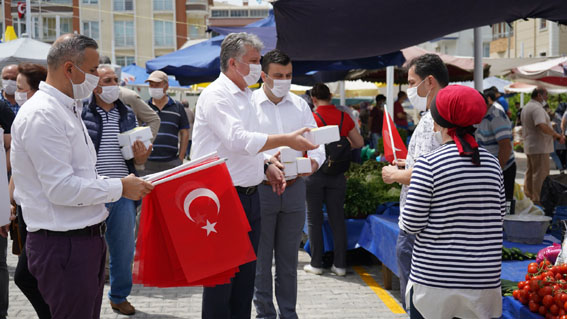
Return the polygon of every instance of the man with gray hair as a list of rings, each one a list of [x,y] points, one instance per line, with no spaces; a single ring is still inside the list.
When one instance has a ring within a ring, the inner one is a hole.
[[[313,150],[316,146],[307,141],[302,135],[309,128],[304,128],[291,133],[269,135],[259,132],[259,124],[254,106],[251,101],[251,92],[247,87],[257,82],[261,75],[260,56],[263,45],[255,35],[244,33],[233,33],[226,36],[221,45],[221,75],[202,92],[197,102],[193,135],[192,158],[197,158],[216,151],[220,157],[228,158],[227,166],[252,230],[248,235],[256,253],[260,234],[260,204],[257,189],[265,174],[276,191],[282,192],[286,186],[285,178],[281,171],[264,158],[261,152],[285,145],[300,151]],[[239,271],[229,284],[204,288],[203,295],[202,317],[207,319],[250,318],[256,266],[256,261],[239,266]]]
[[[82,100],[90,96],[98,83],[97,69],[98,63],[97,43],[93,39],[77,34],[66,34],[57,39],[50,49],[47,59],[48,73],[46,81],[40,83],[39,89],[20,111],[12,127],[12,166],[15,189],[14,196],[21,205],[28,232],[26,247],[30,274],[37,278],[39,290],[47,303],[54,318],[99,318],[104,284],[104,260],[106,252],[104,237],[108,212],[103,204],[116,201],[123,197],[137,201],[152,190],[153,186],[131,174],[122,178],[102,178],[97,174],[96,165],[97,157],[95,149],[81,118]]]

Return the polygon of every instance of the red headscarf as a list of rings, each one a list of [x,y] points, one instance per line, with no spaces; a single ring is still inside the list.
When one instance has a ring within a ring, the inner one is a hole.
[[[472,88],[459,85],[450,85],[440,90],[431,103],[431,114],[435,122],[442,127],[449,128],[448,133],[456,143],[460,156],[472,156],[472,161],[476,166],[480,165],[480,158],[478,150],[478,145],[474,137],[474,133],[475,129],[472,125],[480,123],[485,115],[487,108],[485,101],[479,92]]]

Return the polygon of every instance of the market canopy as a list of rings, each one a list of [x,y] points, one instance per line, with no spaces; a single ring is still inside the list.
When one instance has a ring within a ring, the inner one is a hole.
[[[472,80],[474,73],[474,58],[470,57],[460,57],[428,51],[416,46],[412,46],[401,51],[406,61],[401,68],[396,68],[394,74],[394,83],[403,84],[407,83],[407,70],[410,62],[415,58],[428,53],[436,54],[440,57],[447,67],[449,74],[450,83],[451,82]],[[362,69],[364,70],[354,70],[350,71],[346,78],[352,80],[361,79],[365,81],[380,82],[386,82],[386,70],[383,69],[375,70]],[[483,63],[483,71],[485,78],[489,73],[490,65]]]
[[[540,81],[551,85],[567,87],[567,57],[561,57],[517,67],[512,69],[511,68],[509,77],[513,79],[517,79],[527,83],[538,84],[531,81]],[[532,80],[530,81],[524,81],[526,80]]]
[[[121,69],[122,73],[121,79],[125,81],[129,85],[149,85],[145,82],[150,74],[145,71],[147,70],[133,63]],[[181,87],[180,83],[175,79],[169,75],[168,79],[168,83],[170,87]]]
[[[220,46],[226,34],[234,32],[245,32],[256,34],[264,44],[264,53],[275,48],[276,30],[274,17],[272,12],[268,17],[243,27],[233,28],[211,28],[221,34],[208,40],[151,60],[146,63],[147,71],[161,70],[170,75],[174,75],[181,84],[185,85],[212,81],[217,78],[220,72]],[[390,65],[401,65],[405,61],[401,52],[396,51],[379,56],[373,56],[357,59],[321,60],[317,59],[306,61],[293,61],[294,76],[293,83],[304,84],[311,84],[315,82],[330,82],[344,79],[349,69],[374,69],[383,68]],[[318,71],[330,71],[323,75],[314,73]]]
[[[524,18],[542,18],[567,24],[567,0],[557,0],[536,1],[530,0],[498,0],[454,1],[450,0],[436,1],[412,0],[401,1],[367,0],[350,1],[338,0],[279,0],[274,2],[274,8],[278,38],[277,47],[290,55],[295,61],[304,60],[329,60],[352,59],[380,55],[392,52],[455,32],[471,28],[503,22],[510,22]]]
[[[0,43],[0,69],[7,65],[23,63],[34,63],[46,66],[47,64],[47,56],[51,45],[40,41],[27,38],[21,38],[11,41]]]

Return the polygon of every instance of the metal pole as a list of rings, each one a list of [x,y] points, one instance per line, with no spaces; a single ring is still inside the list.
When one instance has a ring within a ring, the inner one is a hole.
[[[392,119],[394,118],[394,112],[393,108],[394,102],[394,66],[388,66],[386,69],[386,77],[387,89],[386,94],[387,102],[386,109],[389,114],[390,114]]]
[[[33,38],[33,30],[31,12],[31,0],[26,0],[26,33],[28,34],[28,38]]]
[[[339,81],[340,95],[340,105],[345,106],[346,106],[346,92],[345,81],[343,80],[341,81]]]
[[[482,35],[481,28],[474,28],[474,85],[475,89],[482,92],[483,90],[483,72],[482,57],[483,53],[482,48]]]

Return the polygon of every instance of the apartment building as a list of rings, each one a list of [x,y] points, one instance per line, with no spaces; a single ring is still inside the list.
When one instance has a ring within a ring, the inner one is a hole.
[[[474,28],[452,33],[429,41],[418,45],[420,47],[428,51],[456,56],[474,56]],[[483,57],[489,57],[490,52],[489,51],[490,45],[492,38],[491,29],[489,26],[481,27],[481,34],[483,50]]]
[[[3,18],[0,22],[1,31],[8,25],[13,25],[18,36],[27,33],[35,39],[51,43],[61,34],[72,32],[78,32],[94,38],[99,43],[99,52],[110,57],[115,64],[126,65],[133,63],[144,66],[146,61],[176,50],[189,40],[206,38],[209,34],[206,33],[209,15],[209,7],[213,4],[213,0],[31,0],[32,27],[28,30],[25,18],[18,17],[18,2],[26,1],[3,0],[1,13]]]
[[[506,23],[493,24],[492,29],[492,40],[490,44],[490,58],[524,58],[535,57],[558,56],[567,54],[567,26],[561,26],[554,22],[537,18],[539,19],[517,20],[510,24]]]
[[[250,5],[248,1],[244,0],[241,6],[223,2],[215,1],[213,6],[211,8],[211,14],[209,20],[209,26],[214,27],[241,27],[267,17],[271,8],[270,4],[260,1],[258,4]]]

